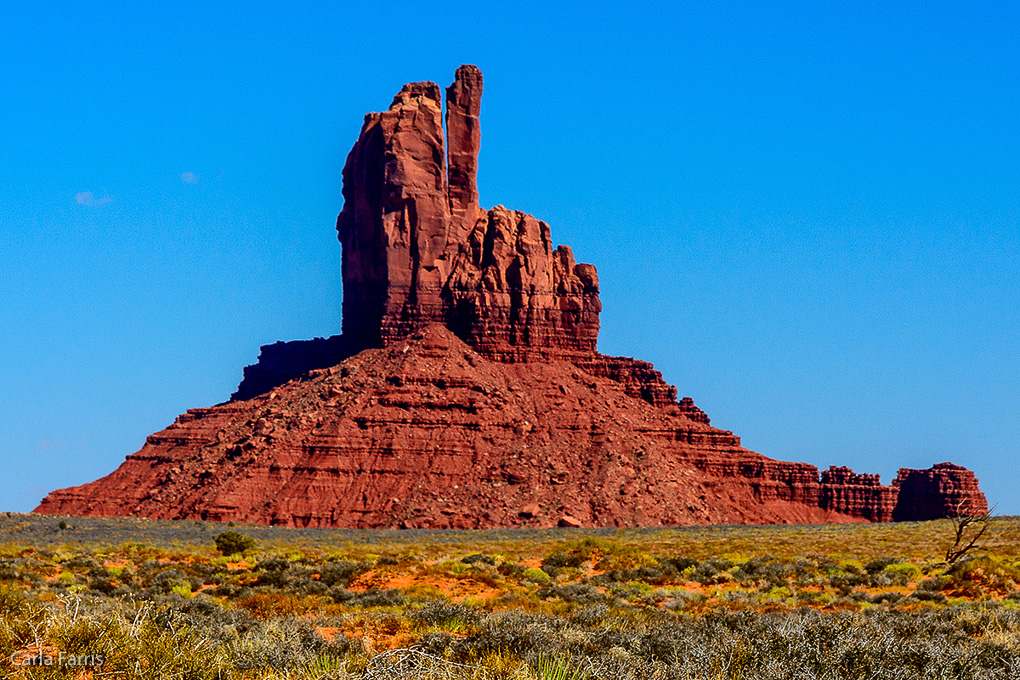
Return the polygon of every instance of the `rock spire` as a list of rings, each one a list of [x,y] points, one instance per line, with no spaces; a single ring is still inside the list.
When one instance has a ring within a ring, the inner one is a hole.
[[[439,87],[432,82],[406,84],[385,113],[369,113],[343,170],[345,203],[336,226],[343,249],[343,334],[367,346],[384,346],[431,322],[442,323],[479,351],[498,356],[533,356],[535,352],[592,352],[596,348],[601,306],[595,266],[576,263],[569,246],[553,246],[548,224],[529,215],[498,206],[487,211],[478,207],[477,172],[481,135],[479,123],[483,78],[477,66],[465,65],[457,69],[455,82],[446,90],[446,132],[444,137]]]

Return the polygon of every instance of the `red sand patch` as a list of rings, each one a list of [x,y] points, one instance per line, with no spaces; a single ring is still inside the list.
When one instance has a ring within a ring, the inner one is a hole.
[[[453,601],[461,601],[467,597],[486,599],[498,597],[502,591],[488,584],[471,578],[447,578],[411,573],[382,573],[375,571],[369,571],[359,576],[347,589],[356,592],[364,592],[370,589],[399,589],[403,590],[417,586],[436,588]]]

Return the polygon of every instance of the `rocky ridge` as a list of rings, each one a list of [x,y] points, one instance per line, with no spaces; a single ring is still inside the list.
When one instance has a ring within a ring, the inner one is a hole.
[[[405,84],[387,111],[369,114],[343,168],[344,204],[336,225],[343,252],[342,335],[264,346],[229,403],[187,412],[168,428],[153,435],[113,473],[92,483],[50,493],[36,512],[246,521],[297,526],[468,528],[511,526],[617,526],[925,519],[988,509],[971,471],[946,463],[923,471],[903,469],[893,485],[882,485],[877,476],[773,460],[741,447],[738,436],[711,426],[708,416],[645,361],[598,354],[599,282],[595,266],[576,262],[569,247],[552,245],[549,224],[501,206],[485,210],[478,205],[477,172],[482,74],[475,66],[461,66],[446,93],[445,119],[440,88],[431,82]]]

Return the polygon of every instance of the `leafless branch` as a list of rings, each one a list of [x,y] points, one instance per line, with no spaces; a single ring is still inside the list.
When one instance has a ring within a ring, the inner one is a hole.
[[[964,510],[965,498],[956,505],[954,516],[950,518],[954,535],[954,542],[946,551],[945,559],[948,564],[953,564],[961,559],[974,550],[982,546],[981,540],[990,528],[993,520],[992,515],[993,508],[986,512],[979,514],[970,514]]]

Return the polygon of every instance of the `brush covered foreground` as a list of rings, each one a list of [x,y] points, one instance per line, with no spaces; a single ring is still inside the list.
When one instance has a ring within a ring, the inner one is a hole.
[[[304,530],[199,523],[0,515],[0,648],[4,677],[19,678],[606,678],[1020,678],[1020,519],[999,518],[978,552],[950,566],[943,559],[952,531],[948,520],[915,524],[602,530],[397,532]],[[213,539],[228,529],[256,539],[244,553],[221,555]],[[26,660],[103,658],[102,665],[26,664]]]

